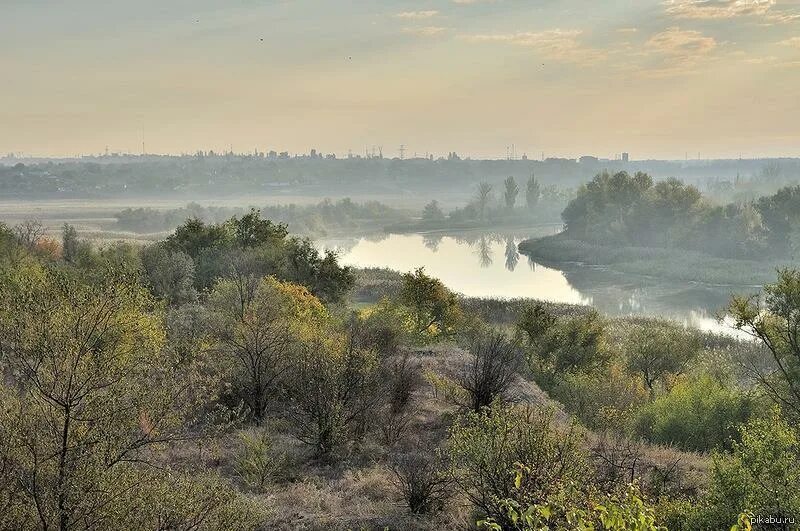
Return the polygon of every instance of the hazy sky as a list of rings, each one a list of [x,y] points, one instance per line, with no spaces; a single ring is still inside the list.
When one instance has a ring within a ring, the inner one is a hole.
[[[401,143],[412,153],[456,151],[474,156],[503,157],[509,144],[532,157],[589,154],[604,156],[630,150],[633,158],[703,156],[800,155],[800,0],[419,0],[226,0],[0,0],[0,153],[53,154],[141,150],[142,128],[148,152],[192,152],[199,149],[265,150],[363,152],[365,146],[383,146],[384,154],[394,156]]]

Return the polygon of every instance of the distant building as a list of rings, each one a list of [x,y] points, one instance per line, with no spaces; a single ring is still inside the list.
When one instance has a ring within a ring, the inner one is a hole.
[[[629,153],[627,152],[623,152],[622,155],[622,160],[624,163],[628,163],[629,161]]]
[[[579,158],[578,162],[581,164],[595,164],[599,162],[599,158],[592,156],[583,156]]]

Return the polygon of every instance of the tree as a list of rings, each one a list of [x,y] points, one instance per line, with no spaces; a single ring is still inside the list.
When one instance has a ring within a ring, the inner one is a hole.
[[[242,247],[254,247],[262,245],[280,245],[288,234],[286,225],[282,223],[274,224],[271,220],[261,218],[260,211],[253,208],[251,208],[250,212],[240,218],[234,217],[230,220],[237,244]]]
[[[74,226],[67,223],[63,224],[62,237],[62,251],[64,260],[68,262],[73,262],[78,258],[79,246],[78,234]]]
[[[672,325],[650,325],[638,328],[629,335],[626,344],[628,370],[642,375],[644,383],[653,395],[655,391],[655,384],[659,381],[663,381],[668,377],[682,374],[685,370],[688,363],[700,353],[702,345],[697,335]]]
[[[165,300],[172,305],[179,305],[197,300],[197,293],[194,287],[194,275],[195,269],[193,259],[182,251],[170,251],[164,244],[155,244],[144,248],[140,254],[142,264],[147,282],[154,295]]]
[[[607,347],[607,335],[603,321],[597,312],[593,310],[582,316],[559,320],[539,303],[523,312],[517,324],[517,330],[525,339],[528,345],[528,361],[535,371],[552,375],[575,372],[590,372],[605,367],[609,360],[610,353]]]
[[[336,252],[332,250],[325,250],[324,257],[320,257],[319,251],[308,238],[293,238],[288,241],[286,246],[287,250],[286,259],[287,264],[286,279],[306,286],[317,296],[325,302],[340,302],[355,283],[355,278],[351,268],[339,266]]]
[[[45,228],[38,219],[26,219],[14,227],[14,232],[19,243],[25,247],[30,251],[34,250],[37,244],[45,234]]]
[[[444,220],[445,216],[436,200],[432,200],[432,201],[425,205],[422,214],[422,219],[427,222],[439,222]]]
[[[425,274],[424,267],[402,275],[403,284],[399,298],[401,303],[410,309],[413,315],[415,330],[418,334],[445,335],[452,334],[461,314],[456,296],[446,288],[442,282]]]
[[[219,342],[219,351],[233,362],[233,384],[235,393],[242,399],[255,420],[259,422],[263,421],[270,400],[277,395],[282,376],[290,367],[294,355],[304,337],[315,332],[317,326],[327,318],[327,313],[321,303],[303,287],[288,283],[283,283],[268,277],[259,282],[251,298],[243,298],[238,285],[233,280],[221,280],[211,294],[209,304],[218,315],[213,327],[214,334]]]
[[[526,189],[526,202],[528,210],[533,210],[537,206],[541,193],[540,186],[534,174],[531,174],[531,176],[527,182]]]
[[[361,347],[351,338],[343,337],[331,330],[323,330],[301,344],[293,359],[286,381],[289,402],[285,412],[297,439],[313,448],[316,458],[329,458],[341,445],[362,435],[371,416],[380,402],[380,385],[377,359],[374,352]]]
[[[471,358],[457,378],[457,383],[466,393],[468,401],[465,405],[473,411],[478,412],[487,407],[497,400],[507,399],[508,392],[516,377],[520,363],[521,355],[518,346],[503,333],[498,331],[492,331],[485,333],[479,333],[473,338],[469,347]]]
[[[516,200],[520,190],[513,176],[509,176],[504,182],[504,198],[507,209],[511,210],[515,207]]]
[[[788,413],[795,417],[800,416],[800,271],[786,269],[778,271],[778,282],[764,287],[764,307],[760,306],[758,296],[745,297],[737,296],[732,299],[728,311],[735,321],[735,327],[756,339],[765,347],[771,358],[771,363],[765,365],[761,360],[746,361],[745,368],[759,382],[765,393]]]
[[[197,218],[193,218],[186,220],[184,224],[176,228],[175,232],[166,239],[167,246],[185,253],[194,259],[196,259],[204,249],[214,249],[231,244],[233,238],[230,228],[226,225],[218,225],[208,224]]]
[[[0,386],[0,424],[4,454],[2,472],[9,481],[0,481],[0,490],[17,487],[10,503],[6,510],[41,529],[65,529],[80,527],[108,528],[142,500],[134,495],[155,481],[147,464],[153,461],[157,447],[188,437],[199,396],[194,394],[192,369],[169,357],[164,345],[164,333],[159,314],[153,313],[154,301],[124,273],[92,271],[90,279],[82,279],[73,271],[64,272],[29,263],[22,269],[3,269],[0,276],[0,352],[4,361],[3,382]]]
[[[738,428],[749,420],[756,412],[757,404],[753,398],[738,390],[726,388],[723,384],[708,376],[682,381],[665,394],[638,410],[634,428],[638,435],[654,443],[676,446],[684,450],[704,452],[714,449],[728,449],[738,435]]]
[[[485,182],[481,182],[478,186],[477,190],[476,201],[481,220],[486,220],[487,209],[492,199],[492,186]]]

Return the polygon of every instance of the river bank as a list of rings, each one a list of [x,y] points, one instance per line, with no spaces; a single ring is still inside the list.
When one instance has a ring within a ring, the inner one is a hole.
[[[695,282],[714,286],[759,287],[774,280],[777,269],[792,266],[790,261],[765,260],[760,261],[722,258],[694,251],[646,247],[616,247],[597,245],[578,240],[570,239],[561,233],[551,236],[525,240],[519,244],[519,252],[541,264],[578,263],[583,265],[600,266],[616,272],[662,278],[668,280]]]

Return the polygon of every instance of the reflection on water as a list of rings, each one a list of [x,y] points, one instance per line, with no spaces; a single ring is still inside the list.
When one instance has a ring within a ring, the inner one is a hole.
[[[507,298],[525,297],[572,304],[592,305],[610,315],[646,315],[667,317],[705,330],[731,332],[729,325],[719,323],[717,317],[726,304],[734,290],[685,282],[662,281],[610,272],[602,268],[565,264],[556,269],[538,264],[525,256],[529,267],[518,267],[521,259],[517,246],[522,239],[555,233],[559,227],[547,226],[528,230],[501,234],[476,232],[373,236],[369,238],[319,241],[320,248],[337,248],[344,264],[362,267],[384,267],[407,272],[423,265],[429,274],[440,279],[453,290],[469,296]],[[499,256],[505,257],[500,263],[494,259]]]
[[[517,244],[513,237],[507,237],[506,242],[506,248],[505,252],[506,260],[505,264],[508,271],[513,272],[515,269],[519,261],[519,254]]]

